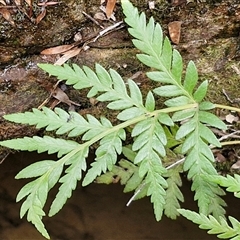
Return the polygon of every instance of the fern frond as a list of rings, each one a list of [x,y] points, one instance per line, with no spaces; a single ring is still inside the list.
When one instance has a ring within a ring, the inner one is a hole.
[[[197,70],[194,63],[190,61],[187,67],[183,85],[181,81],[183,69],[182,58],[177,50],[173,50],[169,40],[167,37],[163,38],[163,32],[160,25],[158,23],[154,24],[154,19],[150,18],[148,24],[144,13],[139,14],[137,9],[128,1],[123,1],[122,4],[124,13],[126,17],[125,22],[129,25],[128,31],[135,39],[132,40],[134,45],[144,53],[137,54],[138,59],[146,65],[155,69],[160,70],[147,73],[147,75],[150,79],[168,84],[154,89],[154,93],[161,96],[186,96],[185,101],[186,104],[195,102],[194,93],[197,99],[199,94],[203,95],[202,87],[195,94],[193,91],[197,83],[198,77]],[[169,106],[174,106],[173,104],[166,101],[165,103]],[[200,102],[199,98],[197,102]]]
[[[40,177],[33,181],[25,185],[20,191],[17,196],[16,201],[19,201],[25,197],[26,199],[21,206],[20,215],[21,219],[27,212],[27,220],[33,223],[38,230],[45,237],[49,239],[50,238],[42,222],[42,217],[45,216],[45,212],[43,210],[44,205],[45,205],[48,193],[51,188],[55,185],[59,178],[62,172],[63,164],[56,163],[55,161],[45,161],[41,162],[38,162],[31,165],[21,171],[16,177],[17,178],[35,177],[41,175]],[[37,173],[37,169],[39,169],[39,173]]]
[[[220,143],[216,137],[209,128],[205,124],[222,129],[226,129],[226,125],[214,115],[205,111],[194,109],[196,110],[185,110],[174,113],[172,118],[175,122],[182,121],[184,118],[186,122],[181,125],[176,134],[176,139],[179,140],[185,138],[183,143],[181,152],[187,155],[183,167],[184,171],[188,171],[188,178],[193,180],[192,190],[196,191],[194,199],[198,201],[199,211],[207,215],[211,213],[218,218],[220,216],[224,216],[225,212],[222,206],[226,206],[225,202],[219,197],[224,195],[224,191],[215,183],[210,184],[202,178],[201,174],[206,174],[216,176],[217,172],[213,165],[215,160],[211,150],[208,144],[212,144],[216,146],[221,147]],[[213,115],[214,117],[210,119]]]
[[[142,94],[139,88],[135,82],[128,78],[127,84],[129,89],[129,95],[127,91],[126,84],[120,75],[114,70],[110,69],[109,74],[103,67],[96,63],[96,73],[88,67],[83,66],[83,69],[77,67],[79,74],[81,74],[79,78],[77,78],[78,83],[73,86],[77,89],[87,88],[91,87],[91,88],[87,96],[92,98],[98,94],[97,100],[103,102],[108,101],[112,101],[106,106],[110,109],[117,110],[124,110],[118,115],[118,119],[123,121],[139,116],[144,113],[148,112],[143,104]],[[39,67],[53,75],[53,73],[60,78],[62,78],[62,71],[58,71],[55,73],[55,66],[48,64],[39,64]],[[69,73],[65,75],[67,85],[70,82],[67,80],[74,78],[76,66],[74,64],[72,69],[70,71],[68,66]],[[64,120],[69,119],[69,116],[63,116]],[[88,85],[84,83],[84,81],[91,82]],[[54,123],[56,120],[52,124],[56,129],[57,127]],[[70,123],[65,125],[70,127],[72,123]],[[66,65],[61,68],[66,68]],[[56,74],[61,74],[59,76]],[[59,69],[59,66],[56,67]]]
[[[204,229],[209,229],[208,233],[211,234],[218,234],[217,237],[221,239],[225,239],[230,238],[235,240],[240,239],[240,223],[234,218],[230,216],[229,220],[232,225],[232,227],[228,225],[228,224],[224,218],[220,217],[219,220],[218,220],[212,216],[211,215],[207,217],[207,216],[201,213],[199,214],[195,212],[188,210],[183,209],[179,209],[178,212],[183,216],[195,223],[199,225],[199,228]]]
[[[21,207],[20,214],[21,219],[27,212],[27,217],[28,221],[32,222],[36,227],[45,237],[49,238],[46,230],[42,222],[42,217],[46,215],[43,210],[47,197],[48,193],[54,185],[58,182],[62,183],[62,184],[56,197],[52,204],[49,214],[51,216],[57,213],[62,207],[65,203],[67,199],[71,196],[71,192],[76,188],[77,181],[81,179],[81,171],[86,171],[86,164],[85,159],[88,154],[88,147],[83,145],[84,146],[78,146],[77,150],[75,149],[57,161],[53,161],[47,160],[35,163],[27,167],[18,173],[16,176],[17,179],[21,178],[25,178],[38,177],[38,178],[27,184],[21,189],[17,196],[16,200],[19,201],[26,197],[26,198]],[[71,165],[65,170],[66,174],[60,179],[64,165]]]
[[[180,187],[182,186],[182,181],[180,175],[181,170],[182,166],[181,165],[177,167],[169,170],[165,176],[167,179],[168,188],[166,190],[165,200],[164,213],[166,216],[172,219],[176,219],[179,214],[177,210],[178,209],[180,208],[180,203],[178,202],[184,202],[184,198],[182,193],[179,188]]]

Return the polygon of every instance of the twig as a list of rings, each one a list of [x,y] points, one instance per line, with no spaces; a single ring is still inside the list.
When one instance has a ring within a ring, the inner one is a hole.
[[[1,159],[0,164],[2,164],[9,155],[11,153],[8,153]]]
[[[50,93],[48,97],[43,101],[41,105],[38,106],[38,109],[42,109],[42,107],[46,105],[49,101],[53,95],[55,90],[56,90],[56,89],[58,85],[62,80],[61,80],[57,81],[57,82],[53,87],[53,88]]]
[[[165,168],[168,170],[181,163],[185,161],[185,157],[175,162],[167,167]]]
[[[229,134],[224,135],[219,139],[220,143],[221,141],[229,138],[229,137],[233,137],[238,138],[240,137],[236,135],[236,134],[240,133],[240,130],[233,132]]]
[[[0,6],[0,9],[4,9],[2,8],[7,9],[17,8],[17,6]]]
[[[131,198],[129,200],[126,205],[128,207],[131,203],[141,191],[146,184],[146,182],[142,183],[141,185]],[[183,158],[175,162],[167,167],[165,168],[168,170],[183,162],[184,162],[185,158]]]
[[[117,29],[117,27],[119,27],[120,26],[122,29],[123,25],[122,27],[120,25],[124,23],[122,22],[124,21],[119,21],[121,22],[118,22],[110,26],[99,32],[99,33],[93,41],[94,42],[100,37],[110,33],[111,32],[119,29],[120,28]]]
[[[135,198],[140,192],[142,189],[146,184],[146,182],[144,182],[134,194],[129,200],[126,205],[128,207]]]
[[[97,25],[100,26],[103,30],[104,28],[105,27],[101,25],[101,24],[88,14],[86,12],[82,11],[83,15],[84,15],[92,21]]]
[[[230,103],[234,103],[230,98],[226,92],[225,89],[222,89],[222,91],[226,98]]]

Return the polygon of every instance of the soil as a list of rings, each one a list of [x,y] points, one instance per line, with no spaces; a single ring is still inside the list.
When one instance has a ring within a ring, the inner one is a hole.
[[[126,204],[133,194],[124,194],[123,189],[119,184],[107,185],[92,184],[82,189],[80,183],[71,197],[60,212],[51,218],[44,216],[44,222],[52,240],[151,240],[185,240],[189,239],[203,240],[218,239],[213,235],[208,235],[204,230],[200,230],[197,226],[180,216],[176,221],[164,217],[160,222],[155,221],[152,206],[148,197],[140,200],[135,201],[127,208]],[[13,179],[19,170],[35,161],[46,158],[46,156],[29,153],[20,153],[10,156],[0,166],[0,197],[1,201],[0,210],[0,240],[44,240],[40,233],[24,218],[20,220],[19,215],[20,203],[15,202],[16,195],[23,185],[25,181]],[[186,200],[183,206],[191,209],[196,210],[196,203],[193,202],[193,195],[190,189],[190,183],[183,178],[184,182],[182,190]],[[53,189],[50,193],[47,209],[55,196],[57,189]],[[239,216],[239,210],[235,209],[233,214]],[[234,200],[229,196],[232,206]]]

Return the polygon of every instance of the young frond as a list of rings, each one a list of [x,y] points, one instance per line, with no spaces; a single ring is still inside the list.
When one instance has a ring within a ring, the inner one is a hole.
[[[183,209],[179,209],[178,212],[183,216],[193,222],[199,225],[199,228],[203,229],[207,229],[209,234],[218,234],[217,237],[221,239],[232,239],[236,240],[240,239],[240,223],[234,218],[230,216],[229,220],[232,225],[232,227],[228,225],[227,221],[223,218],[219,216],[219,220],[218,220],[212,216],[211,215],[207,216],[201,213],[199,214],[195,212],[188,210]]]

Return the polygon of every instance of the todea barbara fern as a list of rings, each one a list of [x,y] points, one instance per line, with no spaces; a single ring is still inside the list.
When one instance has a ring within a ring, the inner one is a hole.
[[[19,150],[23,150],[53,153],[57,153],[58,161],[46,160],[37,162],[27,167],[17,174],[16,178],[37,178],[24,186],[17,195],[17,202],[25,198],[21,207],[20,214],[21,218],[27,214],[28,221],[33,223],[38,230],[44,237],[50,238],[41,219],[46,214],[43,210],[49,192],[59,181],[61,185],[55,199],[52,203],[48,215],[53,216],[61,209],[76,187],[78,181],[82,179],[82,172],[86,172],[81,185],[86,186],[95,180],[100,183],[111,183],[116,176],[125,187],[124,191],[136,191],[135,199],[145,196],[149,196],[154,208],[154,212],[157,220],[161,219],[163,213],[174,220],[179,214],[180,202],[185,201],[179,188],[181,184],[180,173],[183,171],[187,172],[188,178],[192,180],[192,189],[195,193],[194,200],[198,200],[199,212],[205,216],[211,214],[221,222],[225,212],[223,208],[226,204],[221,198],[224,192],[215,181],[207,181],[205,175],[215,178],[217,173],[213,165],[214,157],[208,144],[221,147],[220,143],[209,127],[226,129],[225,124],[209,111],[216,106],[211,103],[203,100],[207,92],[208,82],[204,81],[198,86],[198,74],[194,63],[189,61],[183,78],[183,65],[181,55],[171,45],[167,37],[164,38],[160,25],[151,18],[147,23],[145,13],[139,14],[138,10],[127,0],[122,0],[122,5],[129,32],[133,37],[133,43],[142,53],[136,56],[144,64],[155,70],[147,73],[149,79],[158,82],[159,86],[150,91],[144,99],[141,91],[135,82],[129,79],[126,83],[116,71],[112,69],[108,71],[97,63],[94,71],[86,66],[80,67],[75,64],[71,65],[57,66],[46,64],[39,64],[40,68],[77,89],[90,88],[87,97],[97,97],[98,101],[107,102],[107,108],[118,111],[117,119],[121,122],[117,125],[113,125],[105,116],[98,119],[89,114],[85,118],[74,111],[68,113],[57,107],[53,111],[45,107],[41,110],[35,109],[29,112],[4,115],[5,119],[13,122],[34,125],[38,128],[44,128],[48,131],[55,131],[59,135],[66,134],[70,137],[81,137],[81,144],[73,141],[48,136],[16,139],[1,141],[0,145]],[[95,160],[88,170],[86,162],[90,146],[98,142]],[[155,96],[166,97],[165,108],[156,110],[155,103]],[[126,136],[126,130],[131,128],[132,145],[123,147]],[[176,165],[178,155],[169,149],[177,146],[179,155],[184,156],[183,164]],[[121,153],[127,158],[117,162],[117,158]]]

